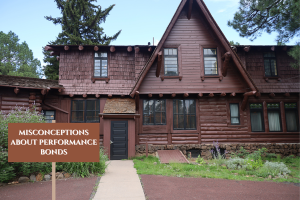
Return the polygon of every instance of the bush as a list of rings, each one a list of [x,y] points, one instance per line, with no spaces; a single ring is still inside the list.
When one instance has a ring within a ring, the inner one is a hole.
[[[272,162],[266,161],[266,162],[263,167],[258,170],[257,175],[259,176],[266,177],[270,175],[274,176],[273,177],[277,176],[281,178],[286,178],[289,173],[291,173],[291,172],[285,164],[281,162]]]
[[[232,158],[226,161],[226,166],[227,164],[228,169],[236,170],[241,169],[247,169],[248,165],[248,164],[246,159],[235,157],[237,158]]]
[[[1,148],[0,155],[0,182],[7,182],[13,178],[14,178],[16,174],[15,174],[13,166],[9,163],[8,162],[8,153],[6,152],[2,152],[2,150]]]
[[[203,158],[199,155],[198,154],[198,158],[196,160],[197,163],[201,164],[205,164],[205,162]]]
[[[215,148],[216,149],[212,149],[211,152],[213,156],[213,160],[216,165],[219,166],[226,162],[226,155],[227,151],[225,150],[223,154],[221,153],[221,149],[220,149],[218,141],[217,142],[213,142],[213,144]]]

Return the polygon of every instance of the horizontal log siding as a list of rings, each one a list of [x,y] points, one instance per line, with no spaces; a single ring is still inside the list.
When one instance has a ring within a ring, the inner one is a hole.
[[[254,82],[259,89],[261,93],[283,93],[288,92],[293,93],[291,92],[299,93],[300,87],[300,74],[299,70],[294,68],[290,67],[293,60],[289,55],[288,57],[287,51],[279,50],[275,49],[276,60],[277,64],[278,72],[278,76],[282,80],[278,81],[277,79],[269,79],[267,83],[264,78],[264,56],[263,58],[265,52],[271,52],[270,48],[268,51],[262,50],[259,51],[255,49],[252,50],[251,48],[249,52],[244,52],[243,50],[239,49],[237,53],[242,60],[243,63],[245,63],[247,70],[251,76]]]
[[[200,47],[209,48],[209,47],[214,48],[218,47],[218,56],[219,57],[225,53],[221,44],[216,38],[212,32],[212,31],[201,18],[200,11],[196,5],[192,12],[192,17],[189,21],[186,16],[185,9],[180,15],[178,19],[165,42],[164,46],[175,46],[181,45],[181,70],[180,75],[182,75],[182,80],[176,79],[166,79],[163,81],[155,76],[156,72],[156,63],[153,64],[140,87],[140,94],[146,94],[150,93],[154,94],[163,93],[200,93],[198,92],[207,93],[218,93],[225,92],[230,93],[232,92],[241,93],[246,91],[248,86],[246,85],[237,68],[233,64],[229,67],[227,75],[221,82],[218,77],[214,78],[207,78],[203,81],[201,81],[201,73],[203,73],[203,58],[200,57],[204,54],[200,48]],[[219,62],[222,59],[218,58],[218,68],[221,68],[222,63]],[[221,74],[221,70],[219,70],[219,75]]]

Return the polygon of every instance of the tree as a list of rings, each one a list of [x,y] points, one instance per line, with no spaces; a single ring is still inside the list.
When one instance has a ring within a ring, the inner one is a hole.
[[[7,34],[1,31],[0,32],[0,75],[7,75],[18,76],[38,78],[41,76],[40,67],[41,69],[41,64],[39,60],[33,57],[33,52],[29,49],[28,44],[24,41],[23,43],[19,43],[19,39],[17,35],[11,31]]]
[[[51,44],[62,45],[109,45],[111,41],[116,40],[121,32],[121,30],[112,36],[108,36],[104,33],[104,29],[99,25],[103,22],[105,22],[108,15],[115,5],[112,5],[102,11],[101,6],[97,6],[92,4],[98,0],[55,0],[57,6],[61,11],[62,16],[55,18],[48,16],[44,17],[55,24],[60,24],[62,27],[62,32],[57,36],[56,40],[51,42]],[[58,62],[54,59],[49,56],[45,51],[44,53],[45,59],[43,60],[47,62],[47,66],[44,67],[45,74],[47,78],[52,79],[58,79]]]
[[[239,42],[235,42],[232,40],[233,41],[229,41],[230,45],[240,45],[240,43]]]
[[[250,38],[251,42],[262,34],[265,30],[268,33],[274,32],[278,33],[276,41],[279,43],[284,43],[290,41],[292,38],[300,36],[300,19],[299,15],[300,11],[300,5],[298,0],[240,0],[240,4],[239,9],[234,15],[234,19],[232,21],[228,21],[228,25],[232,27],[239,32],[240,36]],[[289,53],[299,63],[300,58],[295,52],[299,47],[299,43],[297,43],[297,46],[293,48]]]

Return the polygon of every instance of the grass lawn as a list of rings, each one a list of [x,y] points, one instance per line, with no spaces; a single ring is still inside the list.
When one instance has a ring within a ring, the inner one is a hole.
[[[143,156],[141,157],[137,157],[133,159],[134,166],[137,170],[137,174],[160,175],[164,176],[185,177],[197,177],[210,178],[225,179],[238,180],[261,181],[288,182],[300,183],[300,158],[293,158],[285,159],[275,158],[272,160],[269,159],[269,161],[280,162],[284,162],[291,171],[287,178],[272,177],[271,179],[267,177],[261,177],[261,173],[259,173],[259,169],[253,170],[244,170],[246,169],[233,170],[227,169],[226,165],[216,165],[214,160],[205,161],[205,163],[201,165],[197,164],[182,164],[178,163],[162,164],[160,163],[158,158],[151,156],[147,157]]]

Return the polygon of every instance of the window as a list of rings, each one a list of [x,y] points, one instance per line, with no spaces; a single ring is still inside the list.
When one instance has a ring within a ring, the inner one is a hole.
[[[250,112],[251,128],[252,132],[259,132],[264,131],[263,120],[263,109],[262,104],[250,104]]]
[[[230,104],[230,112],[231,124],[234,125],[238,125],[240,124],[239,115],[239,104],[237,103],[234,103]]]
[[[285,111],[286,123],[287,131],[290,132],[295,132],[299,130],[298,127],[298,115],[296,103],[285,103]]]
[[[205,75],[218,75],[218,71],[217,56],[217,49],[204,49],[204,67]]]
[[[281,127],[280,112],[280,108],[279,103],[268,103],[267,106],[268,115],[269,129],[270,132],[276,132],[281,131]]]
[[[78,122],[85,123],[99,122],[99,117],[98,115],[100,111],[100,104],[99,100],[74,100],[72,101],[71,116],[71,122]]]
[[[94,77],[107,77],[107,71],[108,67],[107,66],[108,62],[107,57],[107,53],[105,52],[95,52],[94,61]]]
[[[166,124],[166,104],[165,100],[144,100],[143,103],[143,119],[144,125],[161,125]]]
[[[178,53],[177,49],[173,48],[167,48],[165,49],[164,50],[164,74],[167,76],[177,76],[178,74]]]
[[[264,53],[264,62],[265,76],[267,77],[278,76],[277,71],[276,61],[275,54],[274,52],[267,52],[269,53]]]
[[[190,129],[195,130],[196,128],[196,104],[195,100],[173,100],[173,129],[176,130],[176,129],[181,130],[185,130]]]
[[[52,123],[52,120],[55,120],[55,111],[43,111],[45,119],[45,122],[48,123]]]

